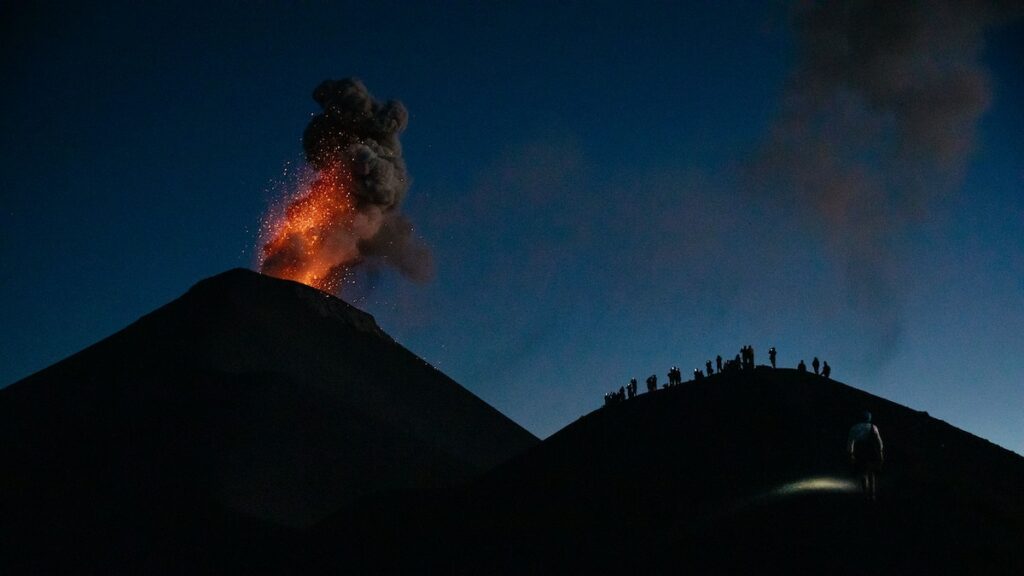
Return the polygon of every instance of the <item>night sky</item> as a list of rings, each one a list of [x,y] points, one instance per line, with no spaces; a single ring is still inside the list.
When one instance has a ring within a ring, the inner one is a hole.
[[[869,14],[858,22],[815,20],[780,3],[725,2],[693,7],[615,3],[294,3],[240,10],[158,3],[65,7],[14,1],[1,8],[0,163],[0,386],[12,383],[109,335],[203,279],[233,267],[256,267],[261,217],[294,182],[305,124],[318,109],[311,92],[324,79],[358,76],[377,98],[402,100],[411,115],[402,142],[412,184],[402,208],[436,261],[433,281],[418,285],[387,268],[363,269],[343,297],[373,314],[388,334],[534,433],[544,438],[602,403],[604,392],[678,364],[685,375],[719,353],[728,358],[751,343],[764,363],[773,344],[784,367],[818,355],[841,381],[928,413],[1024,455],[1024,21],[968,16],[986,3],[957,7],[945,2],[875,18],[857,2],[847,14]],[[823,29],[855,31],[851,62],[830,61]],[[863,66],[877,47],[885,65],[898,53],[907,69]]]

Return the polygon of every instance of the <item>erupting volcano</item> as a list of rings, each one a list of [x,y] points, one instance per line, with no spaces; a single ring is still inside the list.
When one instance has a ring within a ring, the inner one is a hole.
[[[296,184],[296,192],[269,213],[262,224],[259,264],[262,272],[276,277],[298,281],[328,292],[339,293],[349,270],[365,261],[376,261],[393,266],[404,275],[416,281],[425,281],[432,275],[432,259],[429,249],[413,235],[411,223],[398,211],[409,185],[399,137],[407,125],[408,113],[400,101],[377,102],[357,78],[336,81],[328,80],[316,87],[312,97],[324,109],[312,118],[303,135],[304,156],[313,172]]]

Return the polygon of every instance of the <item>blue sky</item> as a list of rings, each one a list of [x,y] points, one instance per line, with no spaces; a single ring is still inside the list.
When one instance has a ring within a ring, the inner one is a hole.
[[[891,272],[882,321],[865,312],[835,251],[823,238],[820,220],[779,191],[752,193],[749,166],[777,118],[799,53],[788,10],[782,3],[730,2],[709,5],[586,3],[492,5],[488,3],[302,3],[233,10],[181,3],[77,7],[3,7],[0,163],[0,385],[15,381],[125,326],[203,278],[236,266],[253,266],[260,218],[288,181],[286,169],[301,163],[301,133],[316,106],[309,96],[321,79],[359,76],[379,99],[401,98],[411,114],[403,145],[413,183],[403,208],[435,255],[436,280],[420,287],[386,271],[377,283],[346,294],[396,339],[542,438],[599,405],[604,392],[678,364],[686,371],[750,343],[761,353],[774,344],[784,366],[818,355],[847,383],[921,410],[1024,454],[1024,234],[1024,73],[1022,21],[988,31],[978,64],[989,76],[990,104],[977,122],[977,136],[961,178],[921,215],[882,237]]]

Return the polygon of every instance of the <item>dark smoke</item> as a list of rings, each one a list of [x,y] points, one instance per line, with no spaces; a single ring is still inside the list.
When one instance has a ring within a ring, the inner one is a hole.
[[[988,77],[980,61],[984,33],[992,24],[1009,16],[1006,7],[994,2],[939,0],[925,1],[855,0],[844,2],[807,2],[793,12],[798,43],[797,66],[788,83],[780,113],[756,163],[755,176],[761,192],[795,207],[824,239],[844,278],[849,304],[880,333],[879,353],[892,353],[900,332],[899,260],[895,247],[902,235],[958,188],[974,144],[976,127],[991,98]]]
[[[314,90],[313,99],[323,108],[322,112],[314,116],[306,128],[303,137],[303,144],[307,161],[317,170],[323,170],[336,163],[349,162],[357,184],[355,194],[361,203],[376,205],[387,211],[398,207],[408,189],[409,183],[399,138],[408,121],[408,114],[403,104],[393,100],[382,104],[374,99],[360,80],[353,78],[340,80],[325,80]]]
[[[434,274],[432,251],[414,235],[411,222],[397,211],[410,185],[398,135],[407,127],[408,113],[402,102],[390,100],[383,104],[373,99],[363,83],[357,77],[337,81],[325,80],[315,90],[312,97],[324,110],[312,118],[303,135],[303,144],[307,160],[319,171],[341,158],[351,161],[356,184],[355,193],[362,205],[373,205],[382,208],[383,219],[377,234],[367,239],[360,239],[357,245],[363,257],[380,261],[395,268],[403,275],[417,282],[428,282]]]
[[[430,280],[433,270],[433,259],[430,250],[414,236],[412,225],[404,215],[396,213],[384,219],[376,235],[369,239],[360,241],[358,245],[360,252],[364,257],[377,259],[395,268],[406,277],[418,282],[425,282]]]
[[[355,215],[341,214],[309,234],[285,235],[284,242],[277,242],[262,264],[263,273],[284,277],[294,277],[294,271],[308,269],[313,262],[318,271],[329,265],[328,279],[320,285],[334,290],[354,278],[350,269],[364,262],[376,271],[376,263],[392,266],[405,276],[417,282],[425,282],[433,276],[433,262],[430,250],[414,235],[411,222],[398,211],[410,185],[399,138],[408,121],[408,112],[399,101],[378,102],[359,79],[348,79],[323,81],[313,92],[313,98],[323,109],[310,120],[303,134],[303,144],[306,160],[317,173],[317,180],[311,184],[311,190],[331,188],[339,173],[350,174],[352,182],[348,189],[355,204]],[[303,203],[301,196],[289,205],[290,209]],[[309,235],[315,235],[315,244],[310,245]]]

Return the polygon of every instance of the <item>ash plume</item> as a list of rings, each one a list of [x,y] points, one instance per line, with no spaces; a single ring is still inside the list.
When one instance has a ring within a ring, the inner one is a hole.
[[[980,58],[986,29],[1013,16],[1009,6],[998,2],[941,0],[896,2],[881,0],[852,0],[844,2],[808,2],[793,12],[797,42],[797,66],[786,87],[781,109],[755,164],[756,189],[787,205],[799,207],[798,212],[823,239],[845,282],[847,302],[881,335],[877,344],[882,355],[893,353],[901,329],[897,247],[899,238],[958,188],[974,144],[976,128],[991,99],[989,80]]]
[[[362,82],[354,77],[341,80],[325,80],[313,91],[313,98],[324,110],[315,115],[305,129],[303,136],[303,145],[307,161],[318,171],[324,171],[336,163],[350,162],[356,186],[352,190],[361,203],[378,206],[383,210],[395,208],[401,203],[409,184],[398,135],[407,127],[408,112],[402,103],[394,100],[383,103],[374,100]]]
[[[414,235],[411,222],[398,211],[410,185],[399,137],[408,124],[408,112],[402,103],[394,100],[383,102],[375,100],[361,81],[354,78],[323,81],[313,92],[313,98],[323,109],[310,120],[302,136],[305,158],[315,174],[307,192],[292,200],[271,233],[272,239],[264,245],[261,268],[264,273],[299,280],[330,291],[337,291],[353,266],[368,260],[391,266],[407,277],[418,282],[430,280],[433,270],[431,251]]]

